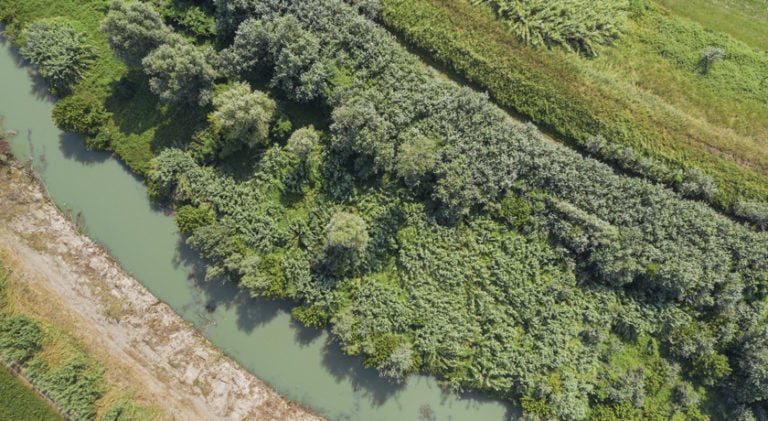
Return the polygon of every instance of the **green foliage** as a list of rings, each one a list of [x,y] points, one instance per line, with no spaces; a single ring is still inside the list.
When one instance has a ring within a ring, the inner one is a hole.
[[[313,150],[318,144],[320,140],[319,132],[315,130],[312,126],[301,128],[293,132],[287,142],[286,149],[298,157],[304,160],[308,157]]]
[[[62,130],[91,136],[97,135],[104,130],[108,130],[103,127],[109,116],[102,102],[97,98],[87,93],[82,94],[78,93],[64,98],[56,103],[52,112],[52,118],[57,127]]]
[[[596,55],[598,46],[612,44],[623,32],[625,24],[625,12],[629,5],[623,1],[589,0],[559,0],[555,1],[539,0],[532,1],[514,0],[473,0],[473,4],[486,4],[507,24],[510,31],[528,45],[539,47],[559,45],[569,50],[582,52],[591,55]]]
[[[483,8],[445,0],[384,0],[381,18],[384,24],[439,63],[471,82],[487,90],[498,104],[513,109],[549,131],[553,131],[564,140],[583,147],[593,134],[600,134],[619,147],[632,146],[640,163],[645,156],[668,166],[672,171],[695,167],[714,180],[719,190],[708,201],[717,208],[727,212],[740,197],[761,201],[768,196],[766,177],[734,162],[754,162],[755,168],[764,166],[765,155],[751,139],[765,137],[764,129],[768,123],[765,100],[768,84],[760,83],[768,69],[765,55],[692,23],[648,11],[615,47],[605,50],[600,59],[586,60],[556,52],[540,53],[519,45],[496,17]],[[714,68],[705,79],[694,73],[702,48],[712,44],[724,46],[730,57]],[[724,117],[736,113],[761,117],[759,122],[734,125]],[[715,145],[739,158],[733,161],[714,154],[702,144]],[[637,80],[627,82],[620,76],[632,73]],[[673,141],[677,139],[699,139],[693,142]],[[705,124],[700,121],[702,113],[709,121]],[[637,88],[639,82],[649,90]]]
[[[75,355],[52,367],[43,359],[36,359],[27,367],[24,373],[30,380],[34,384],[43,391],[63,409],[77,419],[94,419],[96,415],[96,402],[103,394],[105,383],[103,371],[94,361],[82,355]]]
[[[346,212],[339,211],[332,216],[326,228],[326,241],[327,247],[331,249],[340,248],[358,252],[364,251],[370,240],[367,229],[367,224],[360,216]]]
[[[216,30],[215,22],[213,17],[209,12],[207,4],[198,5],[188,1],[182,0],[164,0],[160,8],[160,12],[166,21],[171,22],[175,27],[180,29],[192,36],[202,39],[212,38],[215,34]]]
[[[738,201],[735,206],[735,214],[749,221],[758,227],[763,230],[768,230],[768,203],[762,202]]]
[[[199,134],[191,146],[182,139],[170,150],[158,137],[146,153],[157,153],[148,180],[152,193],[190,214],[181,221],[192,245],[208,261],[207,278],[225,276],[256,296],[288,298],[300,303],[293,316],[309,326],[331,323],[331,332],[348,354],[360,354],[384,376],[399,379],[419,369],[436,374],[449,388],[481,391],[522,404],[529,413],[559,419],[605,418],[702,419],[702,410],[717,414],[724,394],[745,405],[763,399],[765,334],[742,327],[765,325],[760,305],[766,292],[767,239],[662,186],[616,174],[612,168],[542,139],[535,127],[516,125],[486,97],[435,75],[360,12],[361,1],[349,6],[338,0],[280,1],[216,0],[218,64],[225,64],[226,86],[243,81],[266,88],[299,127],[306,125],[292,110],[300,100],[317,115],[322,137],[297,130],[284,148],[277,144],[220,162],[212,157],[220,139],[215,127],[189,129]],[[603,103],[597,88],[580,86],[572,71],[588,71],[557,50],[540,54],[519,46],[503,32],[476,39],[474,29],[500,27],[489,11],[459,2],[385,0],[382,19],[437,55],[438,60],[483,78],[495,99],[517,104],[556,131],[565,131],[580,146],[595,133],[632,148],[632,152],[615,150],[616,161],[665,177],[661,162],[676,171],[688,148],[669,156],[644,146],[685,132],[657,133],[658,121],[620,101]],[[703,173],[681,172],[671,186],[705,200],[712,191],[706,177],[719,161],[703,161]],[[694,33],[670,26],[691,36],[663,42],[673,59],[694,67],[700,47],[689,49]],[[151,129],[170,131],[154,114],[168,109],[148,99],[139,102]],[[479,20],[442,14],[449,7],[481,14]],[[704,78],[711,82],[734,60],[728,45],[729,57]],[[210,113],[192,104],[171,121],[190,121],[189,112]],[[290,130],[272,130],[270,142],[282,142]],[[138,76],[136,98],[147,98]],[[658,15],[647,11],[639,18],[651,20]],[[495,49],[496,41],[516,48]],[[654,37],[644,48],[658,48]]]
[[[328,319],[328,315],[325,310],[318,306],[298,306],[293,308],[291,314],[295,318],[305,326],[321,329],[327,325]]]
[[[164,23],[160,14],[150,3],[132,0],[127,1],[119,0],[113,0],[109,12],[101,25],[101,31],[107,35],[107,40],[114,55],[129,67],[140,67],[144,58],[152,51],[161,46],[169,38],[170,30]]]
[[[421,179],[434,170],[437,164],[437,142],[432,139],[427,137],[414,128],[401,134],[403,138],[400,148],[397,155],[397,161],[395,165],[396,173],[410,184],[417,185],[420,183]]]
[[[204,106],[211,102],[213,91],[213,83],[217,73],[211,63],[214,52],[208,48],[200,49],[177,35],[170,37],[167,41],[151,52],[142,61],[142,65],[149,79],[150,90],[159,97],[162,102],[180,102]]]
[[[276,107],[275,101],[262,92],[258,91],[252,91],[247,83],[235,83],[231,87],[216,95],[213,100],[214,111],[209,118],[215,130],[222,134],[224,141],[220,154],[222,158],[228,156],[246,146],[253,147],[257,145],[262,145],[268,142],[270,131],[270,124],[274,118]]]
[[[42,399],[28,387],[16,378],[4,367],[0,367],[0,397],[0,419],[9,420],[36,420],[41,421],[56,420],[60,420],[63,418],[58,414]]]
[[[699,63],[704,74],[708,73],[710,69],[715,63],[724,59],[725,57],[725,53],[724,49],[718,47],[714,47],[708,46],[701,51]]]
[[[7,363],[14,366],[23,364],[30,358],[40,349],[43,335],[38,323],[26,316],[22,315],[13,315],[15,316],[5,317],[0,316],[0,357]]]
[[[38,20],[29,25],[24,31],[23,36],[26,41],[21,50],[23,56],[37,66],[40,74],[49,86],[50,91],[54,94],[62,96],[71,92],[72,88],[83,76],[85,71],[93,57],[93,48],[86,43],[84,34],[76,31],[72,24],[65,20]]]
[[[197,207],[189,205],[184,205],[177,210],[175,217],[176,223],[182,233],[190,235],[197,229],[215,223],[215,215],[208,207]]]

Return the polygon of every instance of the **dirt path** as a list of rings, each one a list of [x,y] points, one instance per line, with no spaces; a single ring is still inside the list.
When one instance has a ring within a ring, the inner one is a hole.
[[[105,366],[108,380],[136,391],[136,401],[160,409],[165,419],[194,420],[234,419],[239,420],[317,420],[318,416],[279,395],[213,346],[169,307],[160,301],[121,268],[99,245],[79,233],[23,170],[0,165],[0,250],[8,264],[15,269],[14,277],[25,281],[24,298],[38,315],[65,327]]]

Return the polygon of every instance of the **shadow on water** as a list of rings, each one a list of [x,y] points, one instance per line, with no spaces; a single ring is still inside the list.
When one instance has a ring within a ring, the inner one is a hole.
[[[369,399],[374,406],[380,406],[406,386],[405,382],[397,383],[381,378],[376,370],[372,368],[364,368],[362,358],[346,356],[341,351],[337,343],[328,338],[323,349],[323,363],[325,367],[337,382],[347,381],[351,383],[355,392],[361,392],[363,396]]]
[[[238,329],[250,334],[255,328],[267,324],[282,312],[290,313],[293,304],[284,300],[269,300],[254,298],[234,284],[219,280],[205,281],[205,265],[196,252],[181,238],[177,244],[177,260],[174,264],[189,268],[188,279],[201,294],[196,306],[203,310],[196,313],[212,312],[221,307],[228,309],[234,308],[236,312]],[[399,391],[405,387],[406,383],[396,383],[380,378],[376,370],[363,367],[362,358],[344,355],[336,342],[328,336],[322,350],[324,366],[337,382],[349,381],[355,391],[370,399],[373,405],[380,406]],[[290,328],[294,330],[294,340],[300,346],[305,347],[322,338],[323,330],[305,327],[292,318]]]
[[[188,268],[188,279],[200,293],[196,306],[195,313],[203,316],[203,326],[212,320],[205,314],[214,312],[220,307],[228,309],[234,308],[237,315],[237,328],[249,334],[256,328],[270,322],[282,312],[290,313],[293,304],[285,300],[273,301],[254,298],[234,284],[219,280],[205,281],[205,263],[193,249],[180,236],[177,246],[177,256],[176,265]],[[337,383],[348,382],[356,393],[375,407],[384,405],[406,387],[407,382],[397,383],[380,377],[376,369],[364,367],[362,357],[353,357],[343,354],[338,344],[329,337],[325,336],[322,352],[322,365]],[[457,393],[441,387],[442,404],[456,396],[462,399],[451,405],[472,408],[478,408],[487,403],[499,403],[497,399],[488,398],[476,393]],[[295,320],[291,319],[290,327],[294,332],[294,339],[297,345],[306,347],[323,338],[323,330],[305,327]],[[511,405],[501,401],[505,408],[505,419],[510,420],[518,419],[521,415],[519,411]],[[421,409],[421,419],[428,420],[432,419],[430,406],[426,404]]]
[[[86,149],[83,144],[83,137],[80,135],[68,132],[62,132],[60,136],[59,148],[62,153],[67,159],[71,159],[81,164],[90,165],[104,162],[111,157],[111,153],[100,151],[94,151]]]

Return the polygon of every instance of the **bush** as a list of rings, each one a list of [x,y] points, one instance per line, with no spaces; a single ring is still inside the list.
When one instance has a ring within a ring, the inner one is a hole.
[[[611,44],[622,34],[625,23],[625,11],[629,7],[625,1],[603,0],[593,1],[581,0],[471,0],[475,4],[484,4],[492,8],[507,25],[512,33],[527,44],[536,47],[559,45],[569,50],[582,52],[588,55],[596,55],[598,46]]]
[[[215,223],[215,213],[210,208],[205,206],[197,207],[189,205],[184,205],[176,211],[175,220],[177,225],[182,233],[186,235],[191,235],[198,228]]]
[[[15,315],[10,317],[4,317],[0,318],[0,357],[7,363],[11,365],[19,365],[24,363],[40,349],[42,338],[42,332],[36,321],[24,315]]]
[[[83,355],[76,355],[55,366],[50,366],[44,359],[36,360],[25,370],[25,374],[30,380],[34,384],[43,391],[63,409],[76,419],[94,419],[97,411],[96,403],[103,394],[105,383],[103,369]]]
[[[312,126],[301,128],[292,133],[286,145],[286,149],[303,160],[305,160],[319,142],[320,139],[319,134]]]
[[[76,32],[71,22],[60,20],[37,20],[26,28],[23,34],[26,43],[21,49],[21,54],[33,63],[39,66],[39,72],[48,85],[51,92],[56,95],[62,96],[70,92],[74,84],[81,79],[93,56],[92,48],[84,42],[84,34]]]
[[[108,113],[100,100],[90,94],[84,93],[79,93],[65,98],[56,102],[52,112],[52,117],[55,124],[60,130],[91,136],[98,135],[108,117]]]
[[[144,58],[152,51],[160,46],[169,36],[170,30],[163,22],[162,17],[150,3],[139,1],[132,1],[114,0],[111,5],[110,10],[99,29],[107,35],[107,41],[114,55],[129,67],[140,67]]]
[[[699,64],[704,74],[708,73],[711,68],[716,62],[725,59],[725,50],[721,48],[717,47],[712,47],[710,46],[703,49],[700,55],[700,59]]]

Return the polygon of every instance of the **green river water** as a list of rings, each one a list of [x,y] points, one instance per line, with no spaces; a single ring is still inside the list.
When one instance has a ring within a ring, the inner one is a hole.
[[[475,396],[457,396],[442,390],[432,377],[412,376],[405,384],[395,385],[379,379],[375,370],[364,368],[360,359],[343,356],[335,343],[330,342],[326,332],[302,327],[291,320],[289,303],[251,299],[233,286],[201,282],[198,259],[184,244],[176,229],[172,216],[150,205],[144,185],[108,153],[87,151],[80,136],[60,132],[51,121],[52,100],[45,92],[45,88],[5,39],[0,37],[0,115],[4,115],[4,127],[19,132],[11,142],[15,153],[21,160],[32,159],[54,201],[74,217],[79,214],[86,233],[107,248],[126,270],[185,319],[191,322],[211,341],[255,375],[268,383],[280,393],[309,407],[329,419],[349,420],[501,420],[511,418],[514,410],[504,403]]]

